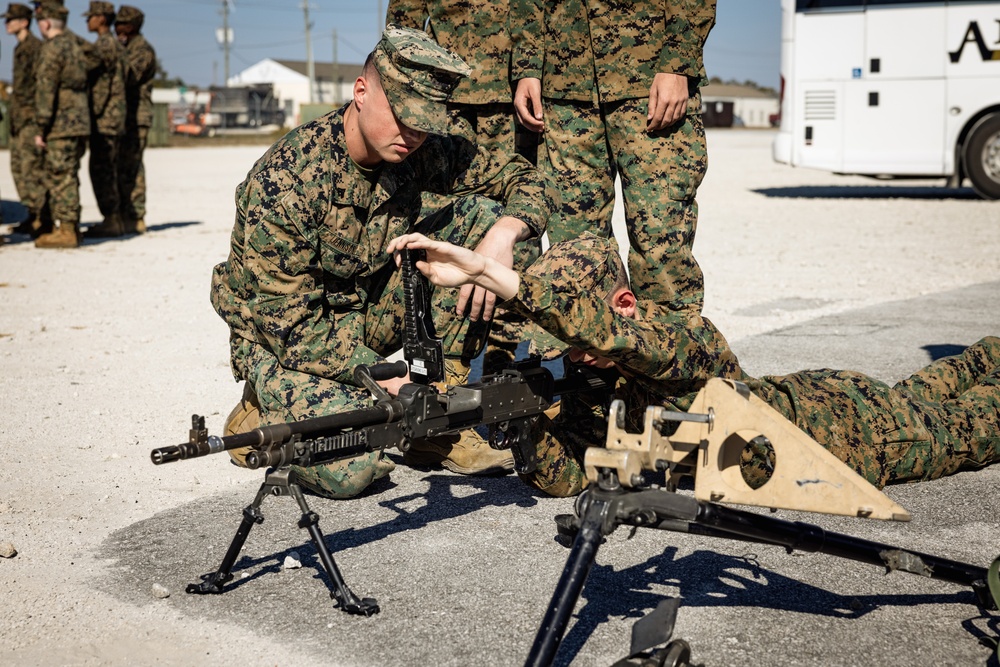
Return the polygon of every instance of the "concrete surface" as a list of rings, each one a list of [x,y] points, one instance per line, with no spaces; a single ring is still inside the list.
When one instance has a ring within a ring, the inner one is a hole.
[[[149,150],[150,232],[142,237],[88,244],[76,251],[38,251],[23,237],[10,237],[0,252],[0,398],[9,409],[0,423],[0,542],[13,542],[19,555],[0,561],[0,665],[510,665],[523,663],[568,552],[552,540],[554,515],[571,511],[572,501],[539,497],[513,477],[475,478],[398,466],[390,480],[351,502],[310,499],[346,579],[357,594],[378,598],[383,612],[372,618],[351,617],[334,609],[291,500],[270,498],[238,564],[236,585],[223,596],[185,596],[184,586],[216,567],[261,479],[258,473],[237,469],[221,456],[157,467],[148,460],[150,448],[185,441],[191,412],[205,413],[215,434],[240,393],[228,372],[227,330],[208,305],[209,271],[228,251],[233,189],[264,148]],[[852,368],[891,381],[1000,328],[1000,205],[923,181],[898,186],[783,167],[770,162],[770,132],[718,131],[710,134],[711,171],[700,193],[701,217],[696,251],[709,283],[706,308],[752,373],[776,373],[821,366]],[[558,658],[559,665],[607,665],[626,655],[631,624],[667,596],[683,597],[674,635],[690,641],[696,662],[715,665],[993,665],[980,636],[998,636],[996,617],[981,615],[970,592],[955,586],[824,556],[679,534],[619,529],[601,549]],[[999,467],[888,491],[915,516],[909,524],[889,524],[782,512],[779,516],[816,523],[826,528],[985,566],[1000,552]],[[0,185],[6,222],[17,222],[8,162],[0,155]],[[85,180],[84,221],[100,219]],[[291,550],[300,553],[304,568],[285,570],[280,565]],[[166,599],[153,594],[154,583],[171,591]]]

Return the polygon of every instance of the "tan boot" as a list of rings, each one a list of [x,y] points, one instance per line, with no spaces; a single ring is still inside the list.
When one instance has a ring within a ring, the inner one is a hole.
[[[441,466],[453,472],[469,475],[480,475],[504,473],[512,471],[514,465],[513,456],[509,450],[494,450],[479,433],[473,430],[467,430],[458,435],[444,436],[413,442],[411,448],[404,454],[403,463],[414,466]],[[448,385],[465,384],[469,374],[469,367],[454,359],[445,359],[445,380]]]
[[[77,231],[77,223],[60,222],[56,224],[55,229],[48,233],[43,234],[36,238],[34,243],[36,248],[53,248],[58,249],[79,247],[80,240]]]
[[[260,407],[258,398],[249,383],[244,383],[243,396],[225,420],[223,435],[228,436],[252,431],[260,426]],[[245,457],[254,447],[246,447],[227,451],[235,464],[242,467],[246,467]]]
[[[129,234],[142,234],[146,232],[146,224],[142,218],[134,220],[129,218],[124,218],[123,222],[124,228],[124,233]]]
[[[84,237],[89,238],[111,238],[123,236],[125,232],[124,226],[119,215],[115,213],[106,217],[102,223],[91,227],[84,232]]]

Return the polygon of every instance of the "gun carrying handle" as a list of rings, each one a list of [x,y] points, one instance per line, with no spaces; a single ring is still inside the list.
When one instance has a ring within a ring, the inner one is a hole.
[[[405,377],[409,369],[405,361],[398,361],[393,363],[380,363],[373,366],[361,365],[355,368],[355,379],[358,380],[358,374],[360,369],[364,369],[375,382]]]
[[[369,390],[377,401],[391,401],[391,397],[377,382],[397,378],[405,377],[409,369],[406,361],[398,361],[393,363],[381,363],[370,367],[363,364],[356,366],[354,370],[354,378],[356,382]]]

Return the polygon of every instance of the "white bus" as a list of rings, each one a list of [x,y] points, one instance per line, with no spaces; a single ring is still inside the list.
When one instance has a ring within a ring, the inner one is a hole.
[[[947,177],[949,185],[957,187],[968,177],[976,191],[985,198],[1000,199],[1000,2],[965,0],[782,0],[782,97],[780,129],[772,150],[777,162],[840,173],[885,177]]]

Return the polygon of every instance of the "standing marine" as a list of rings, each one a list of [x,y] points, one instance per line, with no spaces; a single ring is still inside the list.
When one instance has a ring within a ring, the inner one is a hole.
[[[43,176],[53,221],[53,230],[38,237],[34,244],[40,248],[76,248],[79,244],[80,198],[78,173],[81,159],[86,149],[86,140],[90,132],[90,114],[87,96],[87,71],[84,54],[79,38],[66,28],[67,9],[57,2],[41,2],[36,13],[39,28],[45,40],[40,50],[36,70],[35,110],[36,132],[34,140],[37,148],[43,152]]]
[[[126,110],[125,132],[119,150],[119,170],[118,174],[121,220],[125,233],[144,233],[146,229],[144,218],[146,213],[146,183],[143,159],[153,115],[152,96],[152,83],[156,70],[156,56],[153,48],[140,32],[144,22],[144,14],[139,8],[123,4],[115,17],[115,29],[118,39],[125,46],[125,88]]]
[[[557,2],[542,0],[511,0],[512,76],[518,82],[514,100],[519,119],[530,129],[544,132],[544,149],[539,156],[539,167],[561,185],[562,209],[548,229],[551,243],[577,237],[585,231],[610,237],[616,175],[620,175],[629,243],[628,269],[636,295],[676,310],[700,311],[704,297],[703,274],[692,253],[697,220],[695,195],[707,169],[707,150],[701,114],[700,86],[707,83],[703,63],[703,46],[715,22],[716,0],[576,0]]]
[[[27,217],[14,231],[32,234],[50,231],[43,227],[42,218],[45,201],[45,189],[43,181],[43,154],[35,145],[36,126],[35,119],[35,69],[42,42],[29,30],[34,10],[24,4],[10,3],[4,16],[7,34],[14,35],[18,41],[13,58],[13,82],[9,109],[10,117],[10,152],[12,176],[21,202],[27,209]]]
[[[92,0],[85,14],[88,30],[97,34],[92,50],[97,66],[90,71],[89,88],[92,123],[89,146],[90,150],[89,171],[96,199],[103,218],[102,223],[87,230],[87,237],[118,237],[125,233],[121,217],[118,178],[119,145],[125,130],[126,103],[125,94],[125,49],[110,31],[115,18],[114,4],[108,2]]]

